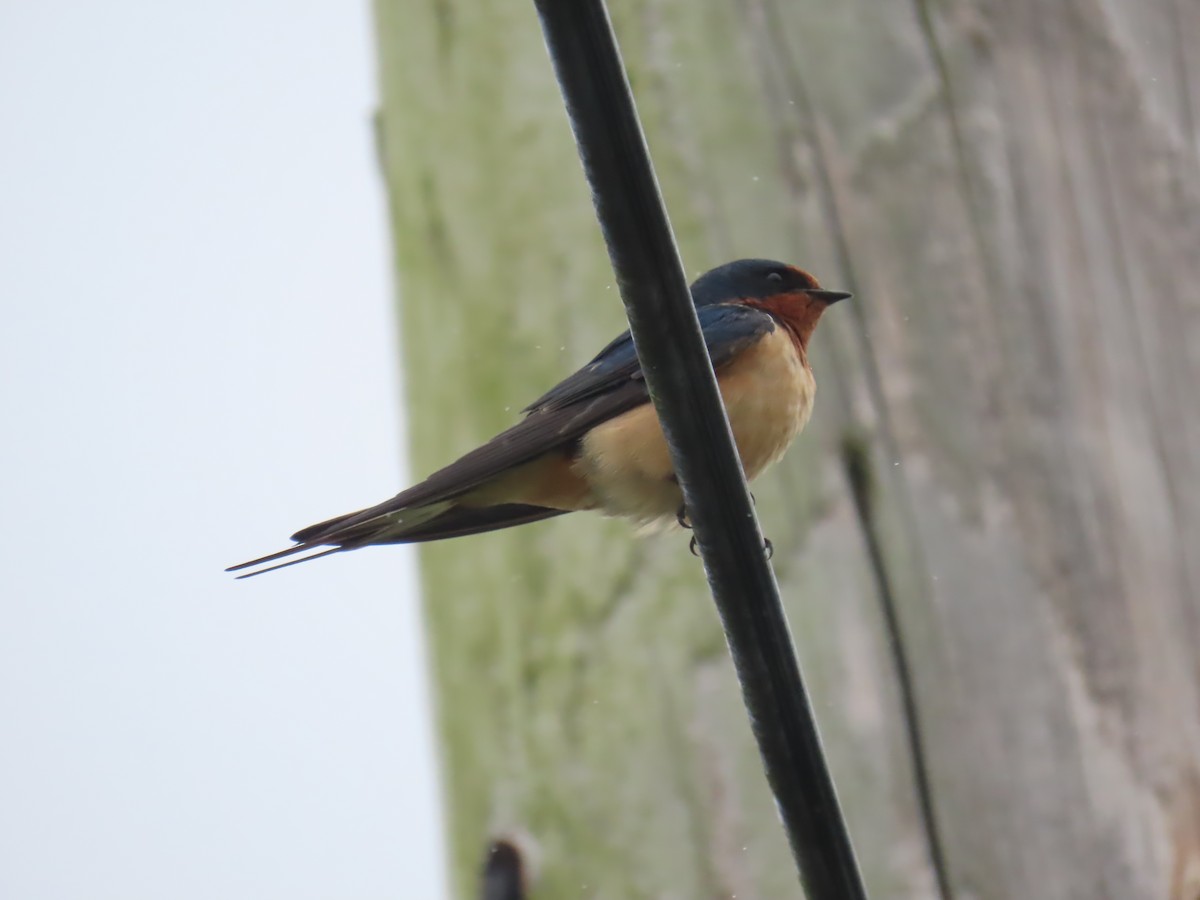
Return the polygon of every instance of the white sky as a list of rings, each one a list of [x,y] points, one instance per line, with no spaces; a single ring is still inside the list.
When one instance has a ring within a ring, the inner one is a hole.
[[[370,121],[375,85],[369,6],[362,3],[211,0],[199,3],[0,0],[0,764],[0,898],[172,899],[444,897],[441,834],[411,555],[405,550],[367,550],[238,583],[222,567],[279,547],[296,527],[385,498],[404,485],[385,201],[372,154]]]

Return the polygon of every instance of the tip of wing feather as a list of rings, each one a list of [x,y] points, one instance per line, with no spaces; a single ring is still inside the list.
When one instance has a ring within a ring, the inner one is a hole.
[[[374,532],[378,537],[387,531],[393,531],[398,535],[403,534],[404,530],[416,527],[440,514],[453,506],[453,501],[443,501],[415,507],[396,507],[393,501],[388,501],[375,507],[340,516],[304,528],[292,535],[291,540],[310,546],[333,543],[344,543],[347,539],[356,540],[363,537],[364,532]]]
[[[403,535],[403,528],[414,528],[452,507],[452,502],[446,501],[407,511],[392,511],[383,506],[341,516],[304,528],[291,537],[295,545],[283,550],[227,568],[226,572],[235,572],[260,566],[323,547],[333,546],[297,559],[287,561],[238,576],[246,578],[283,568],[323,556],[381,541],[389,528],[398,529],[390,543]]]
[[[362,511],[335,517],[306,527],[293,534],[290,539],[298,543],[309,543],[315,541],[321,536],[335,531],[349,522],[362,515]]]

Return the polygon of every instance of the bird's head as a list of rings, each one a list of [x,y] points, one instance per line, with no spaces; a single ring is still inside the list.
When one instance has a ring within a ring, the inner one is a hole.
[[[691,285],[694,304],[698,307],[719,303],[741,303],[763,309],[789,328],[805,347],[822,312],[830,305],[852,295],[846,292],[824,290],[812,275],[801,269],[777,261],[762,259],[744,259],[725,264],[707,272]]]

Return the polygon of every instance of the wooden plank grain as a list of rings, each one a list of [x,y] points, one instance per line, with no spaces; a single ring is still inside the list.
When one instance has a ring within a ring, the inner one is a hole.
[[[946,821],[953,882],[970,896],[1189,897],[1181,873],[1194,866],[1195,765],[1195,403],[1185,399],[1194,380],[1197,172],[1185,130],[1162,111],[1178,107],[1138,55],[1149,55],[1123,25],[1162,13],[1149,5],[996,3],[915,8],[939,99],[929,106],[914,81],[911,119],[901,127],[886,113],[864,148],[861,130],[827,123],[839,154],[859,153],[842,193],[855,271],[864,274],[871,348],[859,341],[859,366],[874,352],[896,441],[878,460],[901,464],[889,490],[900,508],[888,536],[896,566],[911,564],[913,535],[928,582],[916,579],[900,602],[907,640],[936,646],[914,655],[940,818]],[[821,70],[807,70],[815,97],[834,97],[842,85],[825,89]],[[815,33],[800,8],[787,7],[794,35]]]

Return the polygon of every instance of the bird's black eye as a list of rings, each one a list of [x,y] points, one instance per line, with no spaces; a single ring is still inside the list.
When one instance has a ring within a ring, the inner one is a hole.
[[[767,281],[773,284],[779,284],[783,282],[783,274],[777,271],[772,271],[766,277]]]

